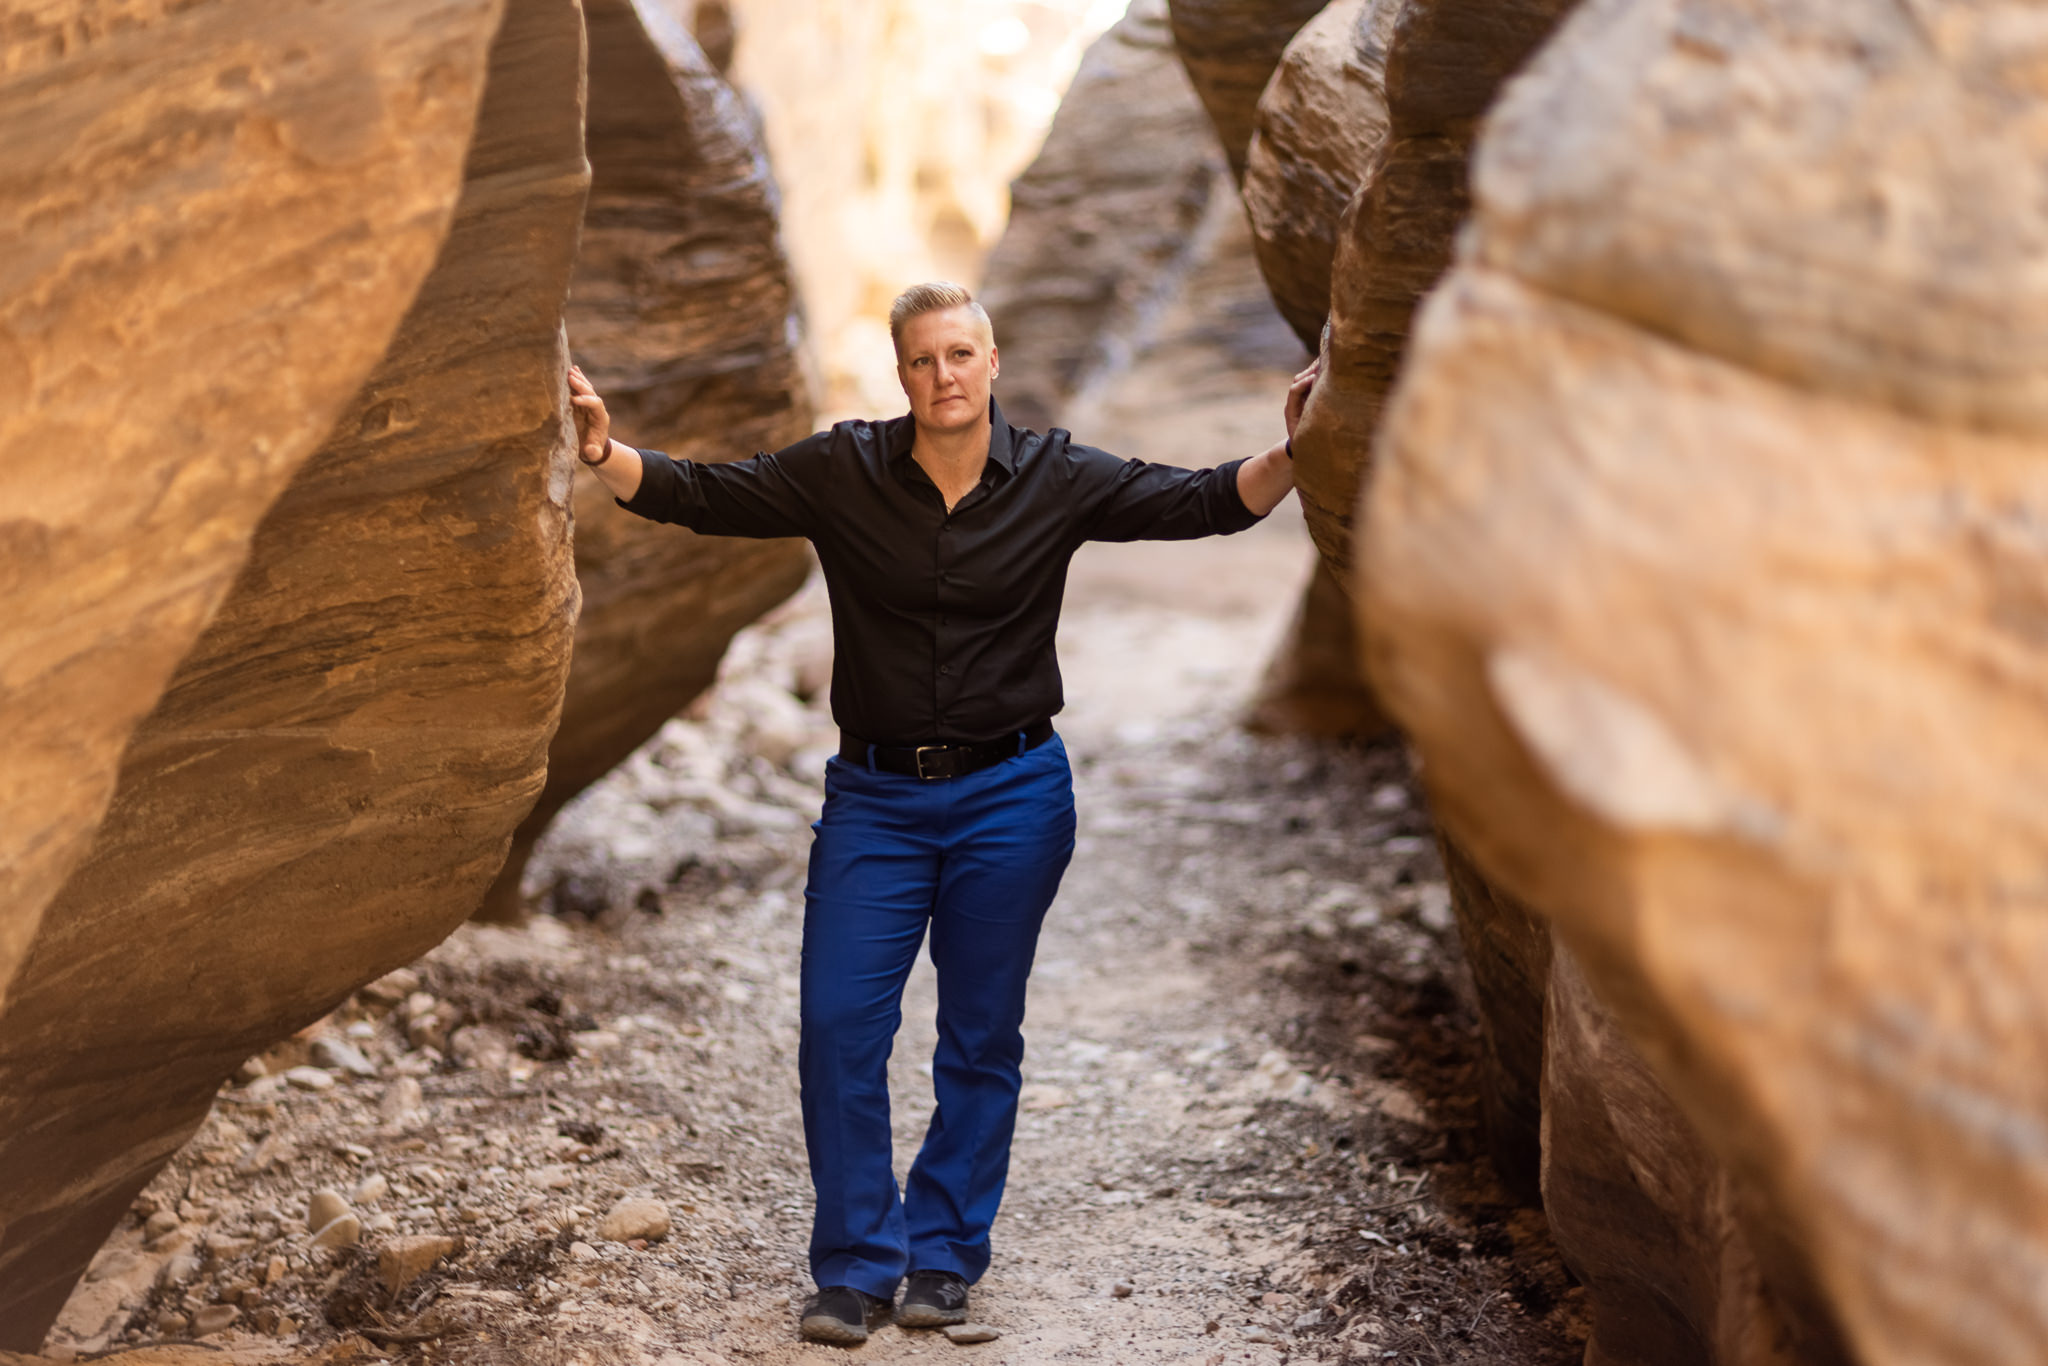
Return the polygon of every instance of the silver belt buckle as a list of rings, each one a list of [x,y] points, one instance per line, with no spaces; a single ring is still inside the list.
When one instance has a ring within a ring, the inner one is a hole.
[[[914,763],[917,778],[927,781],[936,780],[948,775],[925,772],[925,754],[930,753],[943,752],[947,746],[930,745],[917,747],[914,751]]]

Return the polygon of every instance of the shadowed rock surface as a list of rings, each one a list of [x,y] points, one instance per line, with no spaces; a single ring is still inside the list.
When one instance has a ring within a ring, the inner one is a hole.
[[[1568,1263],[1589,1288],[1598,1352],[1589,1361],[1670,1366],[1848,1366],[1849,1361],[1788,1243],[1787,1231],[1752,1200],[1737,1211],[1747,1188],[1733,1180],[1678,1108],[1590,986],[1572,953],[1562,946],[1544,955],[1549,965],[1541,1094],[1548,1136],[1541,1175],[1550,1229]]]
[[[34,1347],[97,1246],[143,1184],[203,1117],[221,1080],[251,1051],[322,1015],[357,985],[422,953],[466,917],[501,861],[509,833],[537,795],[563,684],[576,603],[568,536],[569,445],[560,312],[583,203],[581,14],[574,0],[513,0],[495,37],[458,205],[435,264],[380,363],[258,526],[241,574],[123,754],[116,793],[93,846],[47,909],[0,1019],[0,1347]],[[381,76],[362,75],[319,111],[324,136],[346,149],[383,100]],[[455,61],[486,14],[453,10],[442,61]]]
[[[1226,185],[1205,118],[1174,52],[1161,0],[1136,0],[1127,15],[1088,49],[1039,155],[1013,185],[1010,225],[990,255],[980,297],[993,317],[1002,364],[998,395],[1010,422],[1040,430],[1063,421],[1066,408],[1094,379],[1123,369],[1194,263],[1205,212]]]
[[[214,0],[88,29],[72,0],[13,4],[0,37],[0,119],[10,132],[0,176],[0,214],[13,244],[0,275],[0,581],[6,584],[10,627],[0,645],[0,728],[10,737],[0,779],[0,1002],[50,900],[87,848],[112,795],[123,746],[227,591],[260,518],[376,361],[433,259],[454,203],[499,2],[490,0],[321,6]]]
[[[1169,0],[1173,40],[1195,89],[1214,126],[1234,176],[1243,181],[1257,103],[1291,38],[1324,8],[1323,0]]]
[[[1377,683],[1426,758],[1435,811],[1490,876],[1549,917],[1665,1091],[1725,1171],[1735,1233],[1700,1256],[1754,1253],[1781,1310],[1817,1284],[1853,1358],[1870,1366],[2035,1362],[2048,1356],[2048,1167],[2039,1137],[2048,1108],[2048,1015],[2039,988],[2048,958],[2038,850],[2047,846],[2048,654],[2037,631],[2048,503],[2038,358],[2048,235],[2041,173],[2044,108],[2023,6],[1593,2],[1508,90],[1476,160],[1477,225],[1455,271],[1421,316],[1380,449],[1360,550],[1366,629]],[[1671,1305],[1701,1305],[1699,1265],[1613,1260],[1627,1224],[1608,1219],[1576,1248],[1598,1307],[1654,1295]],[[1722,1360],[1773,1359],[1736,1329],[1763,1322],[1726,1284],[1710,1293]],[[1678,1361],[1602,1315],[1589,1361]],[[1617,1143],[1637,1163],[1678,1141],[1623,1123]]]
[[[1243,197],[1253,228],[1261,269],[1281,311],[1309,349],[1317,351],[1330,304],[1331,274],[1339,221],[1348,202],[1368,176],[1389,132],[1384,70],[1399,0],[1335,0],[1294,36],[1259,102],[1243,180]]]
[[[586,0],[591,75],[587,146],[593,176],[567,318],[573,352],[607,403],[620,439],[690,459],[723,461],[786,445],[811,431],[810,412],[796,360],[795,300],[777,234],[777,196],[766,157],[743,105],[659,0]],[[801,541],[706,537],[628,514],[594,478],[584,477],[576,492],[576,568],[584,595],[562,720],[549,751],[547,782],[479,914],[503,920],[521,913],[520,881],[534,842],[565,801],[618,763],[709,684],[731,634],[798,588],[811,562]]]

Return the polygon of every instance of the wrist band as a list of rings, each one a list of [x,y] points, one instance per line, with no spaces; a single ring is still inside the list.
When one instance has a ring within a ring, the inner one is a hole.
[[[582,460],[580,444],[578,455],[579,460],[587,466],[593,468],[600,466],[609,460],[611,448],[611,439],[607,438],[602,456],[596,460]]]
[[[1292,450],[1291,437],[1286,438],[1283,444],[1287,458],[1291,461],[1295,458]]]

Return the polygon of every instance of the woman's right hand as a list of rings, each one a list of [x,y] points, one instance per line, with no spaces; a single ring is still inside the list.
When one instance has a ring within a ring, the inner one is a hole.
[[[609,417],[602,399],[579,367],[572,364],[567,374],[579,443],[579,457],[585,464],[596,465],[605,461],[610,442]]]

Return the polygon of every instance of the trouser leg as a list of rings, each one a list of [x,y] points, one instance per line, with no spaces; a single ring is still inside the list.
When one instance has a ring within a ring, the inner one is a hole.
[[[911,1268],[954,1271],[973,1282],[988,1268],[989,1232],[1004,1190],[1020,1085],[1026,988],[1041,924],[1073,852],[1075,825],[1071,776],[1064,747],[1058,738],[989,771],[960,781],[948,810],[947,839],[932,920],[931,950],[938,981],[938,1041],[933,1060],[936,1109],[906,1185],[904,1202]]]
[[[834,760],[827,770],[827,797],[811,853],[801,961],[799,1069],[804,1126],[816,1203],[810,1250],[811,1272],[819,1285],[848,1285],[880,1297],[892,1296],[906,1268],[906,1231],[893,1170],[886,1067],[900,1020],[901,993],[923,937],[938,883],[939,848],[928,792],[906,791],[889,778]]]

